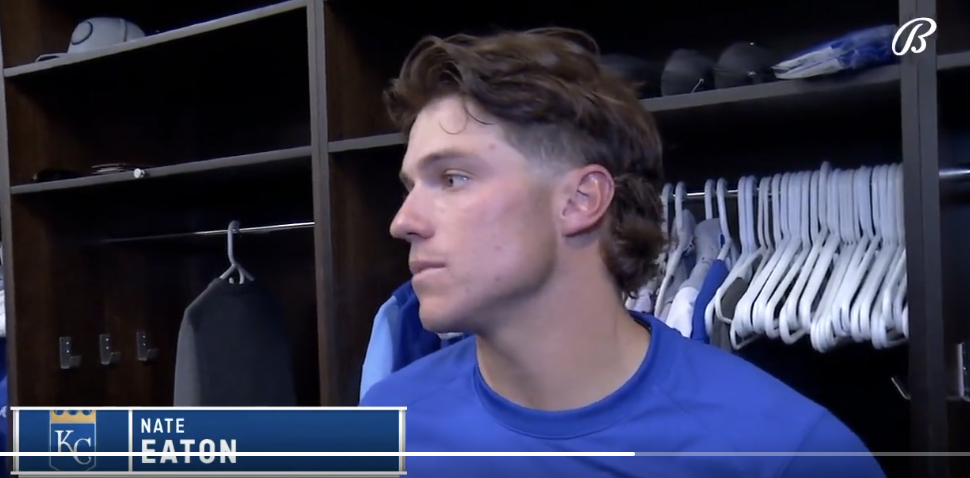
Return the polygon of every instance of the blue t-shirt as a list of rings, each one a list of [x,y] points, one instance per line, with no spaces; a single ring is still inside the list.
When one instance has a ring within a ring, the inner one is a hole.
[[[858,437],[829,412],[747,362],[711,346],[685,338],[650,315],[634,315],[653,332],[647,356],[634,376],[616,392],[596,403],[580,409],[558,412],[537,411],[519,406],[499,396],[486,385],[477,366],[474,337],[420,359],[375,385],[361,402],[361,406],[407,406],[407,452],[647,452],[655,455],[628,457],[407,457],[407,471],[410,478],[492,478],[520,476],[567,478],[613,477],[621,478],[885,478],[883,471]],[[829,452],[857,454],[850,456],[803,455]]]

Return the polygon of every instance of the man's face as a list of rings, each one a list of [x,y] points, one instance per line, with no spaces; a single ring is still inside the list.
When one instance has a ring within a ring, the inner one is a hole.
[[[430,104],[419,114],[412,129],[401,170],[402,179],[410,192],[391,224],[391,235],[411,243],[409,263],[413,275],[412,284],[421,304],[420,315],[425,328],[437,332],[478,331],[486,324],[474,323],[475,318],[522,298],[541,287],[552,272],[559,236],[556,229],[552,176],[508,144],[499,126],[482,124],[469,116],[464,103],[459,98],[449,97]]]

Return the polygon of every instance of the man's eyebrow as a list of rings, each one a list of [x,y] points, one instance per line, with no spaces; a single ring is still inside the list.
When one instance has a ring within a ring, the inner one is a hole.
[[[466,151],[456,149],[445,149],[423,156],[417,160],[415,170],[425,169],[437,163],[444,161],[471,157],[474,156]],[[414,185],[414,180],[402,169],[399,173],[399,179],[405,187],[410,189]]]

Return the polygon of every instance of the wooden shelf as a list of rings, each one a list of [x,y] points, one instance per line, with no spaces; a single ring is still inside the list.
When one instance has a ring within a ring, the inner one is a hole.
[[[110,184],[129,182],[142,182],[160,178],[233,169],[238,170],[269,165],[277,166],[295,160],[307,159],[311,156],[311,148],[306,146],[245,155],[234,156],[145,169],[145,175],[137,179],[132,172],[123,172],[39,183],[11,186],[11,195],[23,195],[71,189],[95,187]]]
[[[400,133],[388,133],[379,135],[343,140],[333,141],[329,143],[329,152],[334,153],[350,151],[377,149],[386,147],[399,146],[404,144],[405,138]]]
[[[970,51],[962,51],[960,52],[951,53],[939,55],[937,62],[937,67],[938,71],[945,72],[952,70],[962,69],[970,67]]]
[[[763,101],[771,101],[779,104],[803,95],[838,94],[878,85],[890,84],[899,80],[899,70],[897,65],[888,65],[859,73],[847,78],[823,78],[803,80],[778,81],[770,83],[725,89],[704,91],[696,93],[646,99],[641,102],[647,109],[661,117],[667,112],[690,110],[728,104],[751,104]]]
[[[147,36],[145,38],[116,45],[95,51],[66,55],[53,59],[3,69],[3,77],[12,78],[60,68],[97,59],[134,51],[209,33],[284,13],[306,7],[306,0],[291,0],[286,2],[249,11],[181,28]]]
[[[766,109],[789,109],[803,105],[809,105],[814,108],[825,107],[826,102],[843,104],[847,101],[874,101],[876,97],[859,95],[863,91],[896,88],[900,78],[899,65],[888,65],[861,72],[848,78],[822,78],[807,80],[779,81],[771,83],[642,100],[641,104],[655,115],[661,124],[680,120],[695,121],[706,116],[707,122],[725,119],[716,117],[720,111],[729,108],[735,118],[766,113]],[[404,144],[404,137],[397,132],[329,142],[329,152],[334,153],[385,148]],[[970,68],[970,51],[939,55],[937,66],[940,72]]]

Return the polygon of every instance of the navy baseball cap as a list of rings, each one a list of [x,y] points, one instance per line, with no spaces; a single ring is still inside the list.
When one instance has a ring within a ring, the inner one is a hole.
[[[713,71],[715,62],[697,51],[688,49],[678,49],[673,52],[668,59],[662,72],[661,87],[663,96],[678,95],[713,89],[714,85]]]
[[[779,56],[770,50],[752,42],[735,42],[723,51],[714,67],[714,85],[719,89],[765,83],[776,79],[771,69],[779,60]]]

